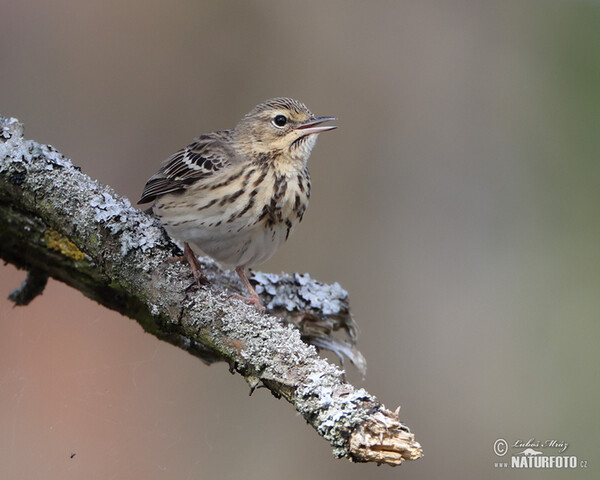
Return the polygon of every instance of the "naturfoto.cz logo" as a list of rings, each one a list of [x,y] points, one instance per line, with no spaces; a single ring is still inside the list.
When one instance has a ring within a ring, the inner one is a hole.
[[[563,455],[569,446],[567,442],[554,439],[539,441],[534,438],[524,441],[519,439],[509,444],[504,438],[498,438],[493,445],[493,450],[496,456],[500,457],[504,457],[510,453],[510,457],[501,462],[494,462],[494,468],[539,469],[564,469],[587,468],[588,460],[582,460],[573,455]],[[552,449],[552,452],[545,452],[544,449]],[[511,449],[516,451],[511,453]]]

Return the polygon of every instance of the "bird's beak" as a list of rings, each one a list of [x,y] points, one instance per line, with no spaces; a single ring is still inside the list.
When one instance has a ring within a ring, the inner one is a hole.
[[[337,128],[337,126],[321,126],[322,123],[329,121],[338,120],[334,117],[322,116],[324,117],[317,117],[307,122],[296,127],[295,130],[301,131],[305,135],[317,134]]]

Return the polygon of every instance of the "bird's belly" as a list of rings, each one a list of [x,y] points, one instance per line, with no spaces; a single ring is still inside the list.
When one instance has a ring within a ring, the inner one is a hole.
[[[187,232],[190,236],[189,242],[194,247],[201,250],[218,261],[229,265],[246,267],[260,264],[268,260],[285,240],[286,236],[286,230],[276,226],[269,228],[255,228],[236,233],[210,230],[201,228]]]
[[[241,196],[234,202],[224,205],[217,203],[205,208],[206,202],[191,206],[184,196],[166,195],[154,205],[154,211],[171,237],[177,240],[188,243],[195,251],[200,250],[218,261],[229,265],[246,267],[260,264],[268,260],[288,237],[303,215],[297,213],[296,189],[292,187],[289,192],[292,196],[286,195],[274,206],[266,202],[270,192],[262,192],[254,197]],[[302,196],[302,214],[309,198]]]

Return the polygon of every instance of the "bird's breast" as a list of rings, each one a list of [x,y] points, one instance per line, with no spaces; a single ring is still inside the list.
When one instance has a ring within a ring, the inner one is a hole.
[[[267,173],[261,195],[262,209],[259,216],[261,220],[264,220],[267,226],[275,225],[280,223],[287,224],[292,223],[294,224],[300,221],[308,205],[310,194],[310,177],[307,168],[297,169],[289,169],[271,168]]]
[[[155,211],[160,218],[169,234],[178,239],[196,246],[218,260],[232,265],[254,265],[266,261],[289,236],[295,227],[301,220],[307,207],[310,194],[310,178],[307,168],[279,168],[272,164],[263,163],[232,170],[217,181],[198,182],[181,194],[165,195],[155,204]]]

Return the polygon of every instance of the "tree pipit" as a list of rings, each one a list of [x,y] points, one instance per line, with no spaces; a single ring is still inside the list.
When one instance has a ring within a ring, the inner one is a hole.
[[[308,205],[311,187],[307,161],[320,133],[337,128],[321,124],[336,118],[330,117],[315,117],[302,102],[288,98],[274,98],[261,103],[252,110],[231,130],[217,131],[199,136],[189,145],[166,159],[159,171],[148,180],[138,203],[153,202],[153,210],[170,236],[184,243],[184,254],[197,281],[201,279],[200,266],[194,252],[202,251],[218,261],[233,266],[250,293],[249,297],[237,296],[263,310],[259,296],[246,277],[243,269],[265,262],[289,236],[296,224],[300,222]]]

